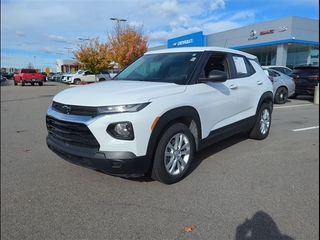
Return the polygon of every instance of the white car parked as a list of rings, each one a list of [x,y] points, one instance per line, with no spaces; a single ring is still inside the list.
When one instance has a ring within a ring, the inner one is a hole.
[[[271,125],[271,116],[273,108],[273,87],[272,83],[259,64],[256,57],[250,54],[235,50],[216,47],[191,47],[187,48],[174,48],[148,52],[119,73],[113,80],[67,89],[57,94],[46,112],[47,140],[48,147],[59,156],[73,163],[114,175],[126,177],[135,177],[150,173],[152,178],[166,184],[171,184],[180,181],[187,173],[195,153],[209,145],[240,132],[247,132],[249,137],[261,140],[268,136]]]
[[[99,82],[109,80],[111,79],[109,74],[107,73],[94,74],[87,70],[80,73],[74,75],[70,77],[66,80],[66,83],[71,84],[80,84],[81,81],[84,81],[88,83]]]

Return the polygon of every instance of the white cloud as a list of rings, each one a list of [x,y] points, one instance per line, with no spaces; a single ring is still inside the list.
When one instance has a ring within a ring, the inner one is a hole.
[[[26,35],[25,32],[20,31],[16,31],[15,34],[18,36],[25,36]]]
[[[212,1],[210,4],[210,9],[213,11],[220,9],[225,9],[225,2],[222,0],[215,0],[217,1]]]
[[[115,25],[115,21],[110,21],[110,17],[123,18],[127,20],[126,24],[137,28],[142,27],[142,31],[149,36],[148,42],[149,46],[156,46],[166,44],[168,39],[199,31],[203,31],[205,35],[236,28],[262,21],[292,15],[304,16],[318,19],[318,8],[320,3],[316,0],[306,0],[313,8],[309,8],[299,0],[292,0],[289,5],[285,2],[270,0],[267,5],[264,1],[256,1],[253,6],[250,0],[201,0],[197,1],[177,0],[80,0],[57,0],[53,1],[33,0],[8,0],[1,2],[1,54],[17,51],[24,52],[28,51],[32,56],[50,53],[65,52],[65,47],[71,47],[75,49],[80,42],[77,37],[88,37],[93,38],[98,37],[102,40],[106,40],[106,32],[112,30]],[[57,53],[42,57],[45,58],[58,58]],[[13,16],[12,11],[18,9],[18,13]],[[16,62],[20,59],[16,57]]]

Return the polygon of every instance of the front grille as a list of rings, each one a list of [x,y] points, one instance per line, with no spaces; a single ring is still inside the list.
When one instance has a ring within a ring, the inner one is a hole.
[[[63,104],[57,102],[53,102],[52,105],[53,108],[57,111],[63,113],[76,115],[87,116],[91,116],[93,117],[98,115],[99,113],[98,108],[96,107],[91,107],[79,106]]]
[[[85,124],[70,122],[58,120],[47,115],[46,120],[46,124],[49,135],[59,141],[71,145],[81,147],[89,148],[99,150],[100,146],[98,142],[94,136]]]

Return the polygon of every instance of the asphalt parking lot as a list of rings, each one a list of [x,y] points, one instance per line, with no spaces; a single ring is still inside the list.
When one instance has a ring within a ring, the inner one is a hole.
[[[270,134],[267,139],[260,141],[250,139],[244,134],[240,134],[213,145],[196,154],[191,170],[185,179],[173,185],[167,185],[145,178],[127,179],[111,176],[71,164],[59,158],[47,148],[45,140],[46,135],[45,116],[46,110],[56,93],[71,86],[53,82],[45,82],[43,86],[14,86],[12,81],[1,82],[1,240],[22,239],[169,239],[206,239],[229,240],[278,239],[313,240],[319,237],[319,105],[313,103],[313,99],[309,97],[300,97],[290,100],[283,105],[275,105]]]

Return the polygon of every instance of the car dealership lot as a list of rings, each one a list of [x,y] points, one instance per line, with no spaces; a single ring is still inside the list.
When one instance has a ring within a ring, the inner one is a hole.
[[[282,105],[274,105],[270,135],[263,142],[250,139],[244,134],[239,134],[205,149],[197,154],[187,177],[177,184],[167,185],[146,178],[126,179],[111,176],[71,164],[59,158],[47,148],[45,140],[46,134],[45,113],[55,94],[69,86],[61,83],[47,82],[42,86],[13,86],[12,80],[1,83],[1,239],[245,239],[250,234],[258,239],[267,238],[265,229],[275,236],[288,236],[294,239],[318,239],[319,232],[319,105],[315,105],[312,98],[300,96]]]

